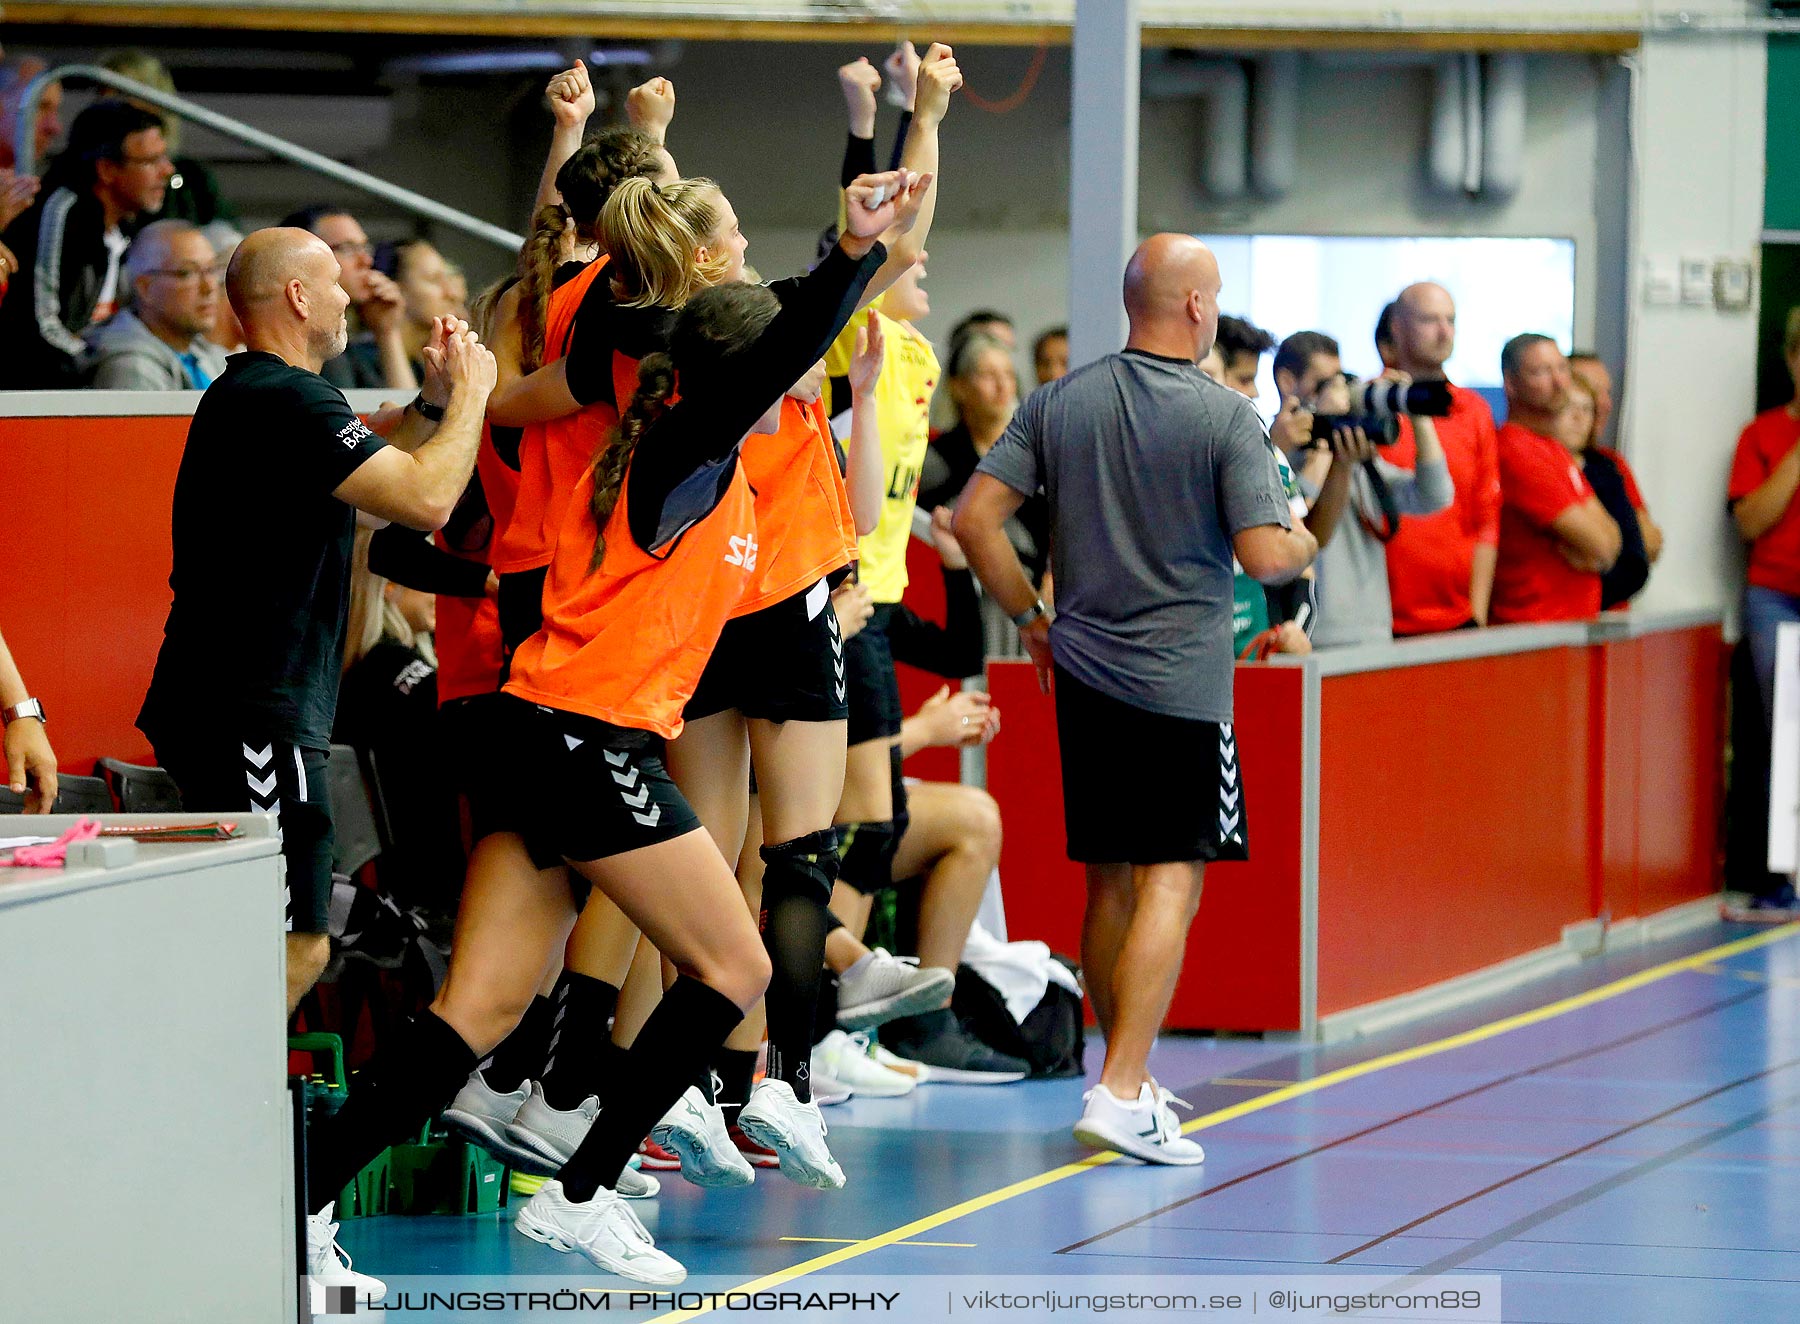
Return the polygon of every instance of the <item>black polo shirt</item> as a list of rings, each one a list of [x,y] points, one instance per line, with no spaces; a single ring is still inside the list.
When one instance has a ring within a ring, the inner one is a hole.
[[[339,685],[355,522],[354,509],[331,494],[345,479],[386,444],[354,414],[342,392],[315,373],[289,365],[271,353],[247,352],[230,357],[226,372],[209,387],[196,410],[175,484],[172,518],[174,598],[156,668],[137,726],[155,742],[177,743],[196,722],[321,750],[329,745]]]

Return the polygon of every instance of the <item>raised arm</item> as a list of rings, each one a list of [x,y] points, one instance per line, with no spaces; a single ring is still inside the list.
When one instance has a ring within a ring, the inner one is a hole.
[[[850,361],[848,374],[852,393],[852,418],[848,449],[848,487],[854,522],[859,537],[872,533],[880,522],[885,492],[885,474],[877,404],[875,395],[884,360],[885,338],[878,315],[871,311],[863,327],[858,328],[855,349]]]
[[[901,170],[936,177],[939,159],[939,127],[948,107],[951,95],[962,86],[962,76],[949,46],[935,43],[919,66],[914,115],[902,154]],[[873,301],[923,257],[935,209],[936,190],[927,193],[917,219],[905,234],[889,236],[887,261],[869,284],[863,302]]]
[[[579,58],[573,67],[553,77],[547,86],[545,94],[553,117],[552,139],[532,210],[533,216],[546,207],[562,202],[555,180],[562,167],[581,146],[587,123],[595,108],[595,98],[588,70]]]
[[[840,191],[861,175],[875,173],[874,138],[877,108],[876,93],[881,83],[880,73],[863,56],[858,59],[839,68],[838,77],[846,101],[848,120],[848,131],[839,184]]]

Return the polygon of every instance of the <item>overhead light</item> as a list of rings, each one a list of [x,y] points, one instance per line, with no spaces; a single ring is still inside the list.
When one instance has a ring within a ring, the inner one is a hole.
[[[408,56],[388,62],[387,69],[396,72],[431,75],[493,74],[542,71],[553,72],[567,67],[567,56],[557,49],[509,47]],[[610,47],[591,50],[587,62],[593,67],[645,67],[652,62],[651,52],[637,47]]]

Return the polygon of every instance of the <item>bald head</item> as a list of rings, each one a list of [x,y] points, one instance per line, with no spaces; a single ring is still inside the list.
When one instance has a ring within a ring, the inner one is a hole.
[[[227,273],[227,296],[244,327],[246,343],[252,349],[267,348],[286,357],[284,350],[299,349],[321,362],[342,352],[348,335],[343,317],[350,301],[339,282],[339,261],[324,241],[304,229],[271,227],[248,235],[233,254]]]
[[[1395,300],[1392,331],[1394,356],[1397,366],[1419,379],[1439,378],[1455,347],[1455,301],[1448,290],[1434,282],[1418,282],[1405,288]]]
[[[1161,232],[1140,244],[1127,265],[1124,283],[1124,300],[1131,326],[1131,343],[1149,350],[1152,339],[1165,345],[1156,351],[1197,360],[1212,343],[1217,331],[1217,302],[1221,284],[1218,263],[1206,245],[1190,235]]]

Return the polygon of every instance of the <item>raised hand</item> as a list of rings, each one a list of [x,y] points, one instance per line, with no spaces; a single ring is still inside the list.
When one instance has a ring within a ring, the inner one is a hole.
[[[673,83],[665,77],[655,77],[632,89],[626,98],[626,115],[631,126],[644,132],[660,144],[665,142],[667,130],[674,116],[676,99]]]
[[[901,109],[914,110],[918,72],[921,61],[916,49],[911,41],[903,39],[898,41],[894,52],[889,55],[883,64],[890,81],[889,100]]]
[[[951,95],[963,86],[963,78],[950,46],[940,43],[933,43],[917,70],[917,88],[914,100],[915,120],[923,119],[935,123],[941,121],[947,109]]]
[[[881,84],[881,75],[864,56],[839,68],[838,77],[847,105],[851,133],[858,138],[873,138],[877,110],[876,93]]]
[[[931,182],[931,174],[917,175],[904,169],[872,175],[860,176],[846,188],[847,235],[872,241],[891,228],[903,234],[912,228]]]
[[[589,73],[584,62],[577,60],[574,66],[552,78],[546,88],[546,97],[558,128],[581,129],[595,110],[596,100]]]
[[[884,361],[885,335],[876,312],[870,308],[864,326],[858,328],[854,352],[849,363],[848,376],[852,390],[860,396],[873,390],[880,377]]]

